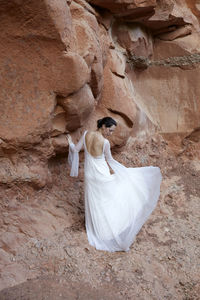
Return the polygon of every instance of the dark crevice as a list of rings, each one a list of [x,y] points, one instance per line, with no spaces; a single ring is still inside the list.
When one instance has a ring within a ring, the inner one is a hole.
[[[200,127],[199,127],[195,129],[190,133],[190,134],[185,137],[185,140],[190,140],[197,143],[198,142],[200,142]]]
[[[123,79],[125,78],[125,75],[122,75],[116,72],[111,70],[112,73],[117,76]]]
[[[132,128],[133,126],[133,122],[127,115],[122,112],[114,110],[110,108],[107,108],[108,110],[109,111],[122,117],[126,123],[129,128]]]

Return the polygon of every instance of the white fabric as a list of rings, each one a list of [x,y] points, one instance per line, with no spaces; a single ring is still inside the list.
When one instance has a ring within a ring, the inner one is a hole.
[[[161,176],[160,169],[156,167],[127,168],[112,158],[109,141],[105,138],[102,156],[94,157],[87,151],[85,140],[86,131],[76,146],[72,143],[70,144],[69,157],[69,161],[71,165],[71,176],[78,176],[78,153],[84,144],[85,156],[84,174],[85,176],[85,213],[86,229],[89,243],[98,250],[115,251],[128,251],[136,235],[155,207],[159,197],[160,192]],[[110,174],[108,163],[113,170],[115,174]]]
[[[69,146],[68,162],[71,167],[70,176],[75,177],[79,176],[78,175],[79,161],[79,151],[82,149],[84,141],[84,139],[85,135],[86,131],[83,136],[81,138],[77,144],[78,145],[74,145],[74,143],[70,143]]]

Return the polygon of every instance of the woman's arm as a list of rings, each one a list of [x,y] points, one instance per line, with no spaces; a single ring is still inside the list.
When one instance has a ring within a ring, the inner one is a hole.
[[[72,142],[72,139],[70,135],[68,134],[66,137],[68,141],[69,145],[69,151],[68,158],[68,162],[71,167],[70,176],[75,177],[79,176],[78,175],[79,161],[79,152],[82,148],[84,143],[84,139],[85,133],[84,133],[79,141],[76,145]]]
[[[119,171],[122,171],[127,168],[121,164],[113,158],[111,153],[110,144],[108,140],[106,139],[105,141],[105,145],[104,152],[106,160],[107,161],[109,165],[115,173]]]

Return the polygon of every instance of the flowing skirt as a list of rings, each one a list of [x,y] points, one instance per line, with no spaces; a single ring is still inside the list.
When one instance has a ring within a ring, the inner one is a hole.
[[[160,192],[161,176],[160,169],[156,167],[127,168],[114,160],[109,164],[115,173],[111,174],[104,158],[95,159],[91,157],[85,160],[85,214],[86,228],[89,244],[100,250],[104,250],[112,252],[117,251],[128,251],[136,236],[140,229],[156,206]]]

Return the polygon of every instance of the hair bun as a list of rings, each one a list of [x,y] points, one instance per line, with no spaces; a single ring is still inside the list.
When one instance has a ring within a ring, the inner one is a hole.
[[[100,128],[101,128],[102,124],[102,120],[104,119],[101,119],[97,120],[97,127]]]
[[[113,118],[109,117],[104,117],[104,118],[97,120],[97,125],[98,129],[102,127],[104,124],[105,126],[106,127],[110,127],[114,125],[117,126],[117,123]]]

